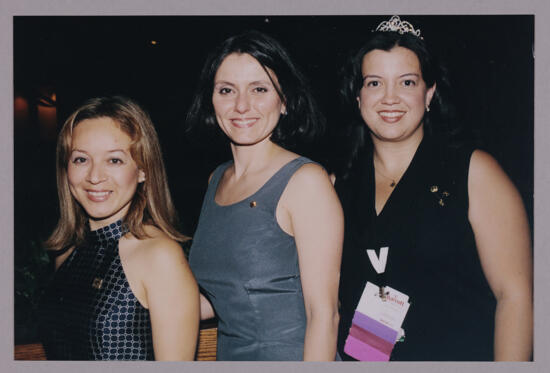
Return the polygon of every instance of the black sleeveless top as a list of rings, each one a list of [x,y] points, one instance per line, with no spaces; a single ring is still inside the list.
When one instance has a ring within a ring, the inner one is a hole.
[[[140,304],[130,288],[121,263],[118,250],[119,239],[128,231],[120,220],[96,231],[89,232],[85,243],[74,250],[58,269],[52,282],[41,300],[40,311],[40,334],[48,360],[154,360],[151,328],[149,311]]]
[[[283,192],[293,174],[303,165],[312,161],[302,156],[289,162],[278,171],[256,192],[242,201],[225,206],[215,203],[215,194],[223,173],[233,162],[225,162],[214,171],[205,196],[198,225],[190,252],[189,263],[203,294],[209,299],[218,317],[217,360],[264,361],[280,361],[303,360],[303,351],[306,323],[306,318],[295,238],[282,231],[276,219],[276,207]]]
[[[371,146],[365,146],[359,154],[347,179],[336,181],[336,189],[343,205],[345,216],[345,236],[340,285],[341,320],[339,329],[338,350],[344,360],[353,359],[342,351],[355,310],[367,280],[380,286],[387,285],[409,296],[410,307],[402,326],[405,332],[405,340],[395,344],[390,360],[447,361],[467,360],[472,361],[493,360],[494,317],[496,302],[482,271],[471,226],[468,219],[468,171],[472,149],[451,150],[441,147],[433,140],[425,137],[416,152],[410,165],[393,191],[379,215],[375,213],[375,201],[374,171]],[[370,263],[366,250],[374,249],[379,256],[380,247],[389,247],[386,269],[383,275],[378,275]]]

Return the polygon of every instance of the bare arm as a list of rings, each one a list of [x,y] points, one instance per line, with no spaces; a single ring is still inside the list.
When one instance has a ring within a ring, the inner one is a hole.
[[[339,317],[337,304],[343,234],[343,214],[341,206],[328,176],[322,168],[313,164],[307,164],[300,168],[292,178],[281,199],[290,216],[292,232],[296,241],[307,322],[304,344],[304,361],[333,361],[336,353],[336,342]]]
[[[149,272],[143,280],[151,319],[155,360],[167,360],[174,361],[194,359],[198,335],[199,321],[199,295],[197,285],[188,265],[182,250],[176,242],[168,239],[163,239],[161,244],[151,248],[149,255]]]
[[[200,319],[202,320],[206,320],[214,317],[215,315],[213,308],[211,304],[206,297],[202,294],[200,294]]]
[[[472,156],[469,173],[468,189],[470,198],[469,205],[469,218],[474,232],[479,255],[484,273],[497,300],[497,307],[495,317],[495,342],[494,346],[495,360],[529,360],[532,354],[533,332],[532,261],[530,234],[525,210],[519,193],[496,161],[488,154],[478,150]]]
[[[206,320],[215,317],[215,313],[211,304],[209,300],[202,294],[200,294],[200,320]],[[208,181],[209,184],[213,175],[213,171],[209,176]]]

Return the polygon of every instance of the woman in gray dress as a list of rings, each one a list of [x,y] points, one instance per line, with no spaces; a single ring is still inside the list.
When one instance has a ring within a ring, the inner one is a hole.
[[[190,254],[190,264],[201,288],[201,319],[218,316],[218,360],[335,360],[338,318],[337,297],[343,235],[343,216],[340,204],[327,174],[321,166],[288,150],[289,146],[301,136],[309,137],[323,124],[303,76],[277,41],[259,32],[248,32],[225,40],[209,57],[200,78],[198,91],[187,118],[190,126],[219,126],[230,142],[233,159],[219,166],[211,175]]]

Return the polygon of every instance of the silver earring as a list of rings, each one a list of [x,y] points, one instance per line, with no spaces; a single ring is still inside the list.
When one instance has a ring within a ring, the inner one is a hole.
[[[428,104],[426,107],[426,112],[430,112],[430,108]]]

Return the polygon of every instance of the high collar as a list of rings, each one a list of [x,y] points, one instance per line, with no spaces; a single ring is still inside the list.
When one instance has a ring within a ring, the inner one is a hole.
[[[103,245],[110,243],[116,242],[125,234],[130,230],[125,223],[124,225],[122,219],[117,221],[93,231],[89,232],[90,241]]]

